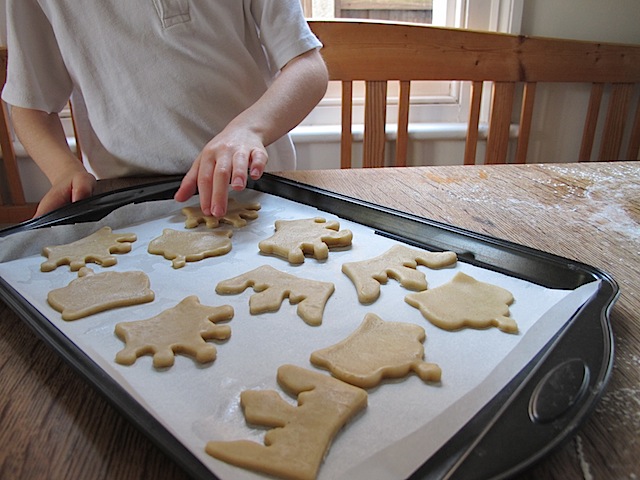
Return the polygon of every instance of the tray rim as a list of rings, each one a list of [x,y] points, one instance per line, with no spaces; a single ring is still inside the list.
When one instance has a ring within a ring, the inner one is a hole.
[[[469,478],[467,474],[461,476],[460,472],[473,466],[473,451],[500,421],[503,409],[495,405],[513,405],[521,392],[545,374],[549,361],[559,362],[553,357],[571,335],[579,334],[585,323],[577,320],[584,318],[599,330],[602,356],[593,379],[598,387],[582,398],[569,421],[544,448],[537,450],[514,464],[506,465],[497,474],[481,475],[476,478],[506,478],[522,472],[542,459],[572,436],[593,410],[601,397],[611,375],[614,357],[614,339],[610,321],[610,312],[619,295],[618,285],[608,273],[589,265],[508,241],[414,215],[271,174],[265,174],[260,181],[249,181],[248,188],[314,206],[345,219],[375,228],[376,232],[422,248],[443,249],[441,244],[426,244],[413,237],[408,238],[386,230],[383,221],[404,222],[412,229],[424,228],[460,239],[489,248],[485,255],[477,255],[467,250],[458,252],[461,260],[514,275],[512,271],[486,261],[494,251],[506,251],[520,259],[568,268],[573,274],[582,273],[575,281],[579,285],[591,280],[601,280],[597,293],[507,386],[431,458],[427,460],[410,478]],[[0,277],[0,297],[41,339],[47,343],[126,418],[193,478],[209,479],[218,478],[113,379]],[[98,220],[118,207],[128,204],[171,198],[180,181],[170,179],[104,193],[62,208],[47,215],[0,231],[0,237],[26,230],[73,222]],[[318,206],[318,199],[322,205],[329,202],[347,209],[347,214],[337,213]],[[351,216],[353,210],[374,216],[373,225]],[[432,458],[438,458],[440,463],[433,466]],[[515,275],[530,281],[539,282],[519,275]],[[471,432],[473,440],[460,436],[467,437]]]

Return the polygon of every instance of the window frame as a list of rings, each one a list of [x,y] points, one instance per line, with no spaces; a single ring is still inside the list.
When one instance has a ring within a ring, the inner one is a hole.
[[[524,0],[433,0],[433,25],[516,34],[520,32]],[[455,124],[466,122],[470,98],[470,82],[412,82],[410,124],[449,123]],[[340,85],[336,82],[331,82],[328,92],[318,105],[301,123],[300,127],[330,127],[340,124]],[[354,82],[354,107],[353,116],[355,124],[363,124],[364,82]],[[388,119],[397,119],[397,82],[389,82]],[[481,111],[481,121],[488,121],[488,107]],[[307,12],[312,11],[311,6],[312,0],[301,0],[308,6]],[[490,89],[484,89],[484,96],[490,95]],[[309,18],[328,18],[313,16]],[[483,100],[484,105],[489,103]]]

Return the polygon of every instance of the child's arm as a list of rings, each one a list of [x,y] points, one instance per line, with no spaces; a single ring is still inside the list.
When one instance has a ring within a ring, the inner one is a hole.
[[[205,215],[212,214],[218,217],[226,213],[228,187],[230,183],[235,190],[242,190],[246,185],[248,172],[252,179],[259,179],[264,171],[268,159],[265,147],[287,133],[303,120],[322,98],[326,90],[328,79],[326,67],[320,53],[314,49],[291,60],[281,71],[270,87],[258,101],[231,121],[224,130],[215,137],[205,146],[184,178],[175,196],[177,201],[185,201],[199,190],[202,211]]]
[[[42,111],[13,106],[11,110],[12,114],[12,120],[16,134],[30,156],[44,173],[51,183],[51,187],[40,202],[36,212],[36,217],[69,203],[88,197],[92,194],[96,181],[95,177],[86,171],[83,165],[69,148],[59,117],[56,113],[49,114]]]

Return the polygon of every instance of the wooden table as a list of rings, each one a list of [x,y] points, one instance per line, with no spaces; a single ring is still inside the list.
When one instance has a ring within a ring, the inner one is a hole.
[[[519,478],[527,479],[636,478],[640,473],[640,299],[640,162],[608,163],[447,167],[421,167],[400,169],[303,171],[287,173],[282,176],[354,197],[504,239],[593,265],[612,274],[622,291],[610,317],[616,338],[615,363],[612,377],[598,406],[575,437]],[[187,478],[180,468],[130,425],[35,335],[17,316],[0,301],[0,479],[66,478],[118,479],[139,478],[172,479]]]

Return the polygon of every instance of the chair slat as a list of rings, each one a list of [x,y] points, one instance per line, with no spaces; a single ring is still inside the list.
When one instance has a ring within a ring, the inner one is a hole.
[[[536,90],[536,82],[528,82],[524,84],[523,97],[519,125],[518,142],[515,157],[515,163],[522,164],[526,163],[529,142],[531,130]]]
[[[594,83],[592,86],[585,122],[578,161],[583,162],[590,161],[592,153],[595,136],[595,133],[604,91],[604,84],[600,83]]]
[[[495,82],[493,85],[492,100],[489,123],[489,129],[485,160],[485,164],[501,164],[506,162],[509,144],[509,134],[515,89],[515,83],[511,82]]]
[[[628,106],[633,88],[633,84],[614,84],[612,88],[601,140],[599,160],[604,161],[618,160],[620,156],[621,147],[628,110]]]
[[[626,160],[638,160],[640,153],[640,96],[636,106],[632,129],[630,135],[627,153],[625,157]]]
[[[341,168],[351,168],[352,164],[352,146],[353,142],[352,123],[352,98],[353,86],[351,81],[343,81],[342,86],[341,115]]]
[[[78,131],[73,110],[73,106],[71,102],[69,102],[69,108],[71,116],[71,120],[74,134],[75,142],[76,156],[81,162],[83,159],[82,151],[79,138]]]
[[[395,166],[401,167],[407,165],[408,139],[409,108],[410,106],[410,91],[411,85],[410,81],[401,81],[400,84],[398,104],[398,119],[395,156]]]
[[[386,109],[387,81],[371,81],[365,83],[366,87],[365,98],[365,117],[364,134],[363,157],[363,167],[384,167],[384,155],[386,136],[385,132],[386,120]]]
[[[476,162],[476,156],[479,131],[479,122],[483,87],[483,81],[475,81],[471,83],[471,95],[469,116],[468,120],[466,140],[465,144],[464,163],[466,165],[474,165]]]

